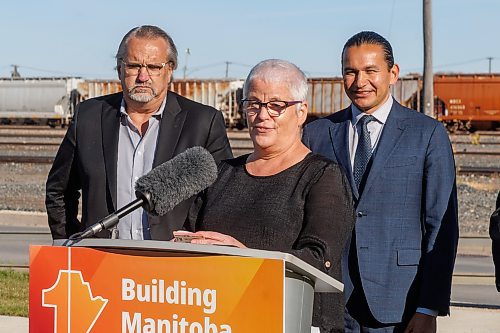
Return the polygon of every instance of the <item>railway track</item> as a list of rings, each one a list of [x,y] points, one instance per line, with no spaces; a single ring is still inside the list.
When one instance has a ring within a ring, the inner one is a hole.
[[[45,164],[52,164],[54,160],[54,156],[42,156],[30,155],[26,156],[18,155],[0,155],[0,163],[22,163]],[[457,168],[457,173],[462,174],[500,174],[500,167],[492,167],[470,166],[459,165]],[[237,148],[233,147],[233,151],[236,156],[249,152],[252,149],[246,148]],[[500,153],[494,155],[500,155]]]
[[[54,156],[38,156],[30,155],[32,156],[12,155],[0,155],[0,163],[24,163],[45,164],[52,164],[54,160]]]
[[[11,125],[0,125],[0,136],[4,133],[20,133],[37,135],[41,132],[42,135],[52,134],[55,133],[63,137],[67,129],[56,128],[52,128],[47,126],[33,126]],[[479,138],[500,137],[500,131],[477,131],[473,133],[461,132],[449,133],[450,138],[471,138],[465,141],[475,140],[475,138]],[[248,133],[246,129],[242,130],[238,130],[228,129],[227,131],[229,136],[234,135],[238,136],[240,135],[244,136],[248,136]]]
[[[500,146],[500,140],[496,141],[481,141],[478,143],[472,142],[474,141],[458,140],[454,140],[450,142],[454,145],[463,145],[476,147],[477,146],[485,146],[483,145],[492,146]]]
[[[24,141],[20,141],[16,140],[18,141],[0,141],[0,146],[54,146],[58,147],[59,146],[61,142],[60,141],[54,142],[40,142]]]
[[[53,129],[49,127],[23,126],[5,126],[0,126],[0,146],[23,146],[58,146],[66,133],[66,129]],[[458,145],[463,146],[464,144],[467,148],[455,147],[456,154],[479,154],[479,152],[475,152],[475,147],[486,145],[494,149],[500,146],[500,132],[492,132],[477,132],[473,135],[469,134],[450,134],[450,140],[454,146]],[[252,145],[247,131],[228,130],[228,136],[234,149],[245,151],[253,146]],[[498,153],[494,151],[486,152],[485,155],[500,155],[500,149]]]
[[[478,151],[460,150],[455,150],[453,151],[454,155],[472,155],[491,156],[500,156],[500,151]]]
[[[55,151],[59,145],[66,131],[63,129],[53,129],[49,127],[23,126],[0,126],[0,163],[20,163],[51,164],[54,159]],[[471,140],[464,139],[465,136],[471,137],[471,134],[454,134],[450,135],[454,145],[454,154],[457,156],[470,156],[473,158],[483,156],[490,158],[500,157],[500,140],[495,139],[500,137],[500,131],[498,132],[475,132],[482,140],[481,145],[488,145],[488,150],[479,150],[477,145],[472,143]],[[251,152],[253,147],[247,131],[231,131],[227,132],[235,156]],[[458,173],[465,174],[489,174],[500,173],[500,166],[496,167],[481,167],[462,165],[457,167]],[[40,151],[45,151],[41,155]],[[489,140],[493,137],[494,141]],[[461,161],[463,164],[468,162]]]
[[[25,133],[7,132],[1,132],[0,130],[0,138],[2,137],[13,138],[11,137],[20,138],[58,138],[62,139],[64,137],[65,133],[66,132],[57,133],[59,132],[42,133],[44,132],[29,132]]]
[[[44,126],[26,125],[10,125],[0,124],[0,131],[3,130],[23,130],[42,131],[47,131],[52,130],[50,131],[59,130],[48,126]]]
[[[56,139],[58,140],[42,141],[38,141],[28,140],[35,137],[31,137],[24,139],[17,137],[17,140],[7,139],[8,140],[2,139],[6,137],[0,134],[0,146],[18,146],[27,147],[31,146],[50,147],[58,147],[62,141],[62,137],[55,136],[49,137],[39,137],[46,139]],[[490,146],[495,149],[495,148],[499,149],[499,150],[479,151],[481,150],[470,150],[465,148],[459,149],[454,149],[454,154],[471,155],[500,155],[500,146],[500,142],[487,142],[480,144]],[[231,145],[237,149],[252,149],[252,142],[248,139],[234,138],[230,138]],[[6,138],[13,138],[17,136],[10,136]],[[472,145],[471,149],[478,146]]]
[[[461,136],[469,136],[469,137],[473,135],[482,136],[500,136],[500,131],[477,131],[473,133],[465,132],[458,132],[450,133],[450,135]]]
[[[460,174],[483,174],[487,175],[496,174],[500,174],[500,167],[486,167],[466,166],[457,166],[457,173]]]

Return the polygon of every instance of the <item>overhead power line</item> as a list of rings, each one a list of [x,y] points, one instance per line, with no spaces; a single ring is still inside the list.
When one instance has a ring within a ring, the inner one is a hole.
[[[458,66],[473,63],[482,62],[489,58],[475,58],[477,59],[473,59],[465,61],[452,63],[444,64],[435,67],[438,68],[442,68]],[[492,57],[490,57],[493,59],[496,59]]]
[[[108,76],[108,74],[103,75],[103,73],[85,73],[69,72],[61,71],[50,69],[46,69],[35,67],[23,65],[16,64],[17,69],[22,69],[21,74],[25,73],[24,69],[42,73],[47,73],[47,74],[64,76],[75,77],[97,77]],[[6,67],[11,67],[14,65],[9,65],[7,66],[3,66]],[[2,68],[4,67],[0,67],[0,69]],[[25,76],[27,75],[22,75]]]
[[[235,65],[237,66],[250,68],[252,65],[245,64],[237,62],[228,61],[224,61],[224,62],[211,63],[211,64],[204,65],[193,67],[187,72],[187,75],[191,75],[192,73],[206,69],[225,66],[226,76],[227,78],[229,69],[229,65]]]
[[[482,58],[478,58],[457,62],[441,64],[433,66],[433,70],[437,70],[445,68],[460,66],[469,64],[474,63],[485,62],[483,61],[488,60],[491,58],[492,60],[499,59],[500,59],[500,57],[484,57]],[[422,67],[416,67],[412,68],[403,68],[404,70],[409,72],[422,70]]]

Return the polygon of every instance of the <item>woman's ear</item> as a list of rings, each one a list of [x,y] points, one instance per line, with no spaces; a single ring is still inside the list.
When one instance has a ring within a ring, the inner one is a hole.
[[[303,101],[300,105],[300,109],[297,110],[297,114],[299,118],[299,125],[302,126],[305,122],[307,118],[308,110],[308,106],[307,101]]]

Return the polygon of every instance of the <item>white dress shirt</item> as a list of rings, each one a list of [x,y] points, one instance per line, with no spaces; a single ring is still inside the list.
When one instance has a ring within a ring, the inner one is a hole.
[[[372,148],[372,152],[376,147],[380,138],[383,128],[386,122],[393,104],[393,99],[390,95],[386,102],[371,114],[375,119],[367,124],[367,126],[370,136]],[[351,106],[352,114],[351,123],[349,127],[349,150],[351,162],[351,170],[353,170],[356,150],[361,129],[358,121],[367,114],[358,109],[353,103]]]

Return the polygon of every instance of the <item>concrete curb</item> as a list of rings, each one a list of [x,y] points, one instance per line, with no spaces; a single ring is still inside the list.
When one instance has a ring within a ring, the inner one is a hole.
[[[500,310],[465,307],[451,307],[451,315],[447,317],[439,317],[437,323],[437,331],[440,333],[495,333],[500,332]],[[21,333],[28,332],[29,324],[28,318],[18,317],[0,316],[0,332],[17,332]]]
[[[0,316],[0,332],[5,332],[3,333],[12,332],[28,332],[29,324],[28,318],[20,317]]]
[[[461,237],[459,241],[457,254],[464,255],[490,256],[492,256],[491,247],[491,239],[487,237]]]
[[[48,225],[48,220],[46,212],[36,212],[18,211],[0,210],[0,225],[9,226],[35,227],[49,230]]]
[[[500,332],[500,310],[496,309],[489,309],[466,307],[452,307],[450,311],[452,313],[447,317],[439,317],[437,324],[437,332],[442,333],[470,332],[471,333],[494,333]]]

